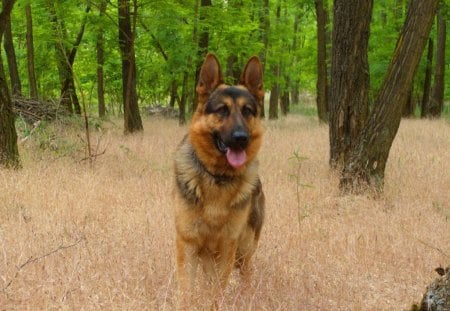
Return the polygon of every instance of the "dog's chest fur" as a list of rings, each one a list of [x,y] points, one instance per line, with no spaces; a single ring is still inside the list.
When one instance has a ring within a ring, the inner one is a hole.
[[[175,167],[177,189],[176,220],[176,226],[178,231],[185,240],[190,240],[213,250],[223,237],[237,240],[248,220],[250,212],[252,195],[259,180],[257,169],[258,165],[257,161],[251,162],[242,175],[232,177],[224,176],[212,176],[201,164],[187,138],[185,138],[179,147],[176,154]]]

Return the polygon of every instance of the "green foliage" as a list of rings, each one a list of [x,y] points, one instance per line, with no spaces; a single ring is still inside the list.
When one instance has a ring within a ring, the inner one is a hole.
[[[156,0],[148,1],[138,0],[135,47],[137,67],[138,93],[141,106],[168,103],[171,83],[176,80],[178,87],[177,93],[180,98],[184,72],[189,72],[189,94],[193,95],[195,66],[199,57],[197,49],[198,34],[203,30],[209,31],[209,51],[218,54],[225,75],[228,59],[232,56],[238,57],[233,69],[240,71],[249,57],[253,55],[262,55],[264,51],[263,32],[261,20],[265,13],[263,0],[216,0],[211,7],[195,8],[199,1],[193,0],[176,1]],[[107,1],[106,15],[99,17],[99,5],[103,0],[53,0],[58,18],[63,22],[63,33],[56,38],[48,7],[48,0],[17,0],[12,13],[12,28],[19,68],[24,94],[28,94],[25,4],[32,3],[35,58],[35,68],[37,75],[39,93],[42,98],[57,98],[60,94],[60,79],[57,68],[55,45],[62,44],[70,50],[84,18],[86,5],[90,5],[84,36],[75,59],[74,72],[81,84],[77,88],[85,94],[92,112],[96,112],[97,84],[96,44],[99,31],[103,30],[104,42],[104,70],[106,105],[109,113],[121,113],[122,82],[121,61],[118,46],[118,30],[117,1]],[[269,90],[277,78],[282,91],[296,87],[313,94],[316,87],[317,46],[316,35],[316,20],[314,2],[309,0],[269,0],[269,17],[270,23],[265,68],[265,88]],[[374,2],[369,49],[369,57],[371,80],[371,98],[375,96],[382,82],[391,58],[406,12],[406,1],[379,0]],[[415,80],[415,94],[418,99],[422,91],[425,60],[422,61]],[[278,62],[282,72],[279,77],[269,69]],[[310,114],[315,113],[311,108],[293,108],[296,112]],[[329,15],[332,20],[332,1],[327,1]],[[299,22],[298,32],[294,32],[294,23],[297,18]],[[450,64],[450,53],[447,47],[447,64]],[[446,87],[446,98],[450,98],[450,88]],[[437,36],[434,28],[430,36]],[[198,19],[201,12],[205,19]],[[293,48],[295,39],[297,47]]]

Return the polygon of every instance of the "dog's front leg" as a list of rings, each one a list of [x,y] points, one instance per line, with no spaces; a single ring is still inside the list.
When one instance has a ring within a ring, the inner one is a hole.
[[[238,243],[237,240],[230,240],[226,241],[222,244],[221,251],[221,257],[219,261],[220,281],[220,285],[222,290],[224,290],[228,284],[229,278],[232,271],[233,271],[236,255]]]
[[[194,290],[196,277],[196,273],[199,262],[198,255],[198,251],[196,246],[184,241],[180,235],[177,235],[176,241],[177,269],[178,291],[178,298],[177,309],[182,310],[188,310],[192,306],[194,295]]]

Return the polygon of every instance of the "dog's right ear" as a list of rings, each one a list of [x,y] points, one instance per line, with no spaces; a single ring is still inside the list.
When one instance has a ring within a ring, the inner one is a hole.
[[[212,53],[208,53],[202,66],[200,71],[198,84],[197,85],[196,90],[199,96],[208,96],[213,91],[217,88],[217,86],[223,83],[223,80],[221,72],[220,65],[216,56]]]

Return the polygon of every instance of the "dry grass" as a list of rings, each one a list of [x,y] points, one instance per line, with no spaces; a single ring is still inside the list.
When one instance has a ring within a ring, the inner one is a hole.
[[[257,256],[253,296],[240,297],[238,291],[238,275],[234,276],[222,306],[223,310],[406,310],[413,301],[419,301],[427,284],[435,278],[434,267],[450,264],[450,125],[443,121],[404,120],[393,146],[387,168],[385,194],[377,199],[361,196],[339,196],[337,189],[337,178],[328,171],[328,130],[310,118],[295,116],[276,122],[266,122],[265,140],[261,153],[261,174],[267,198],[267,216]],[[79,161],[84,155],[79,152],[81,131],[56,127],[48,137],[38,133],[20,145],[24,168],[17,172],[0,170],[0,309],[11,310],[37,309],[132,310],[173,310],[175,301],[173,209],[171,203],[173,150],[186,130],[172,121],[151,119],[146,121],[144,135],[124,137],[120,126],[106,124],[107,129],[93,135],[101,138],[99,151],[106,147],[106,153],[97,159],[94,169]]]

